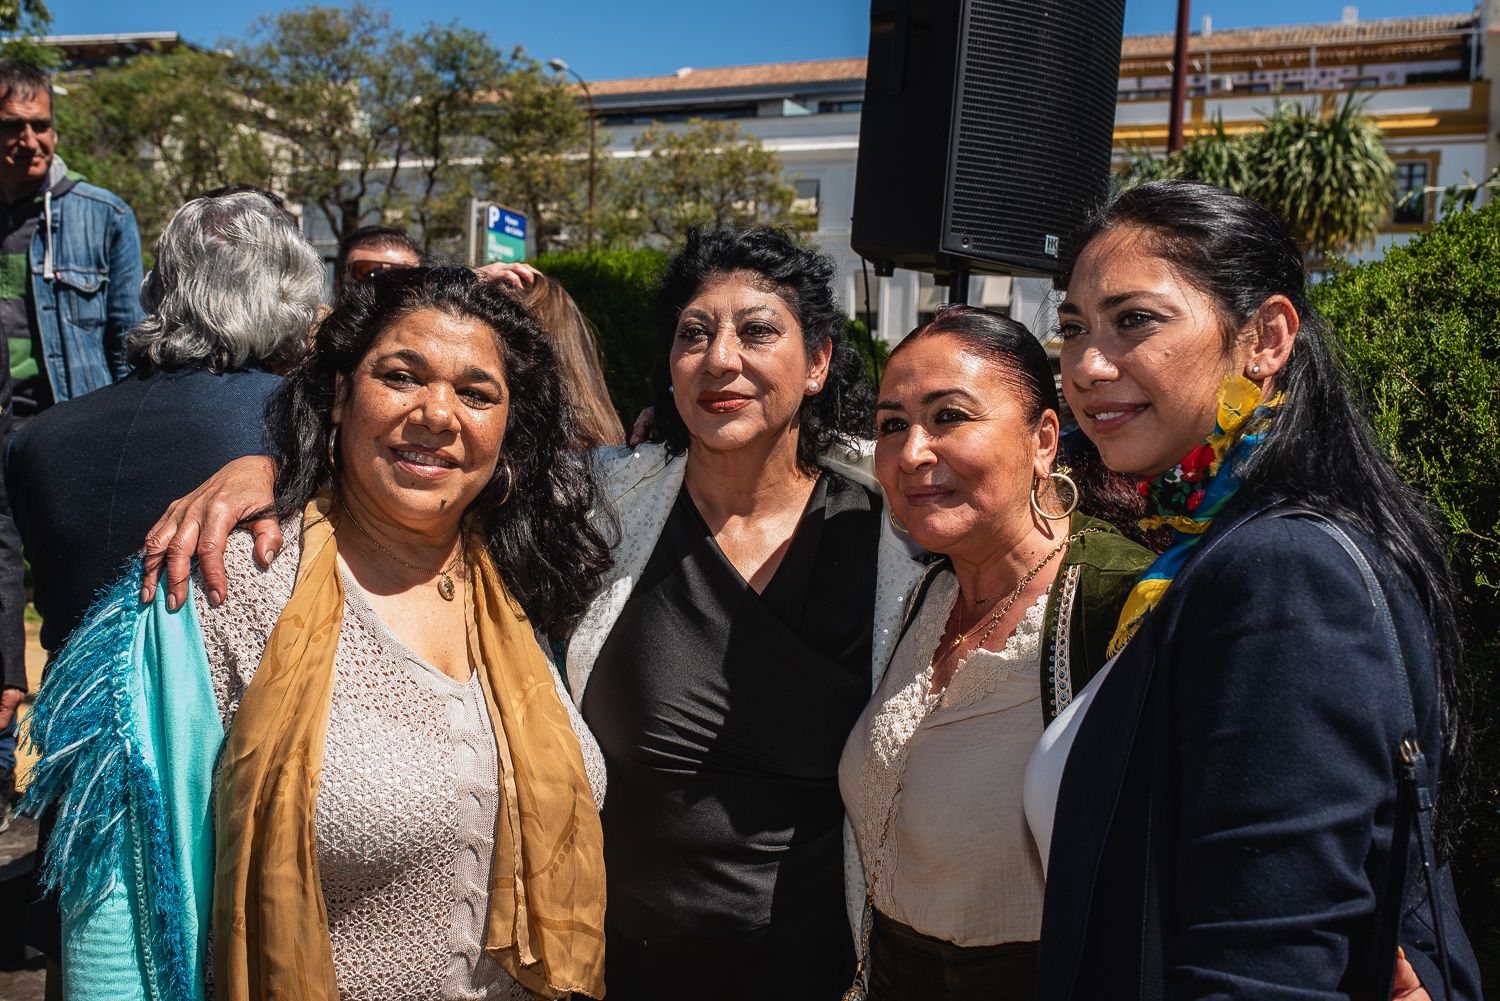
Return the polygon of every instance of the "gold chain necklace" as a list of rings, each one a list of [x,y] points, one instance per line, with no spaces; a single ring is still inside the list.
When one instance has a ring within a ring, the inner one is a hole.
[[[457,592],[451,574],[455,568],[461,564],[465,550],[461,544],[458,552],[446,568],[433,570],[417,566],[408,562],[387,549],[367,531],[349,509],[340,494],[338,498],[340,507],[361,534],[386,556],[409,569],[438,577],[437,588],[440,595],[445,601],[454,601]]]
[[[867,993],[864,982],[869,953],[870,938],[874,907],[874,895],[893,818],[904,787],[904,774],[905,756],[900,762],[902,773],[898,778],[871,864],[869,882],[861,926],[861,939],[853,985],[842,995],[843,1001],[866,1001]],[[1097,528],[1090,528],[1070,535],[1052,549],[1022,577],[1020,583],[996,611],[969,630],[961,633],[942,653],[950,653],[960,647],[966,638],[987,622],[988,627],[978,643],[981,647],[1013,604],[1021,597],[1026,588],[1047,565],[1070,544],[1086,534],[1103,531]],[[941,694],[927,699],[927,707],[918,728],[941,699]]]
[[[1034,566],[1023,576],[1015,589],[1000,606],[985,619],[957,635],[951,643],[949,650],[957,649],[976,631],[987,623],[988,627],[976,646],[982,647],[1002,619],[1016,601],[1021,597],[1025,590],[1047,565],[1072,542],[1084,535],[1101,530],[1094,528],[1084,530],[1069,536],[1053,548]]]

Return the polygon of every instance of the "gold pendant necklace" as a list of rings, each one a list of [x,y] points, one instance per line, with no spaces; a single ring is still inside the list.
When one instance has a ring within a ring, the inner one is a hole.
[[[443,599],[451,602],[456,598],[457,590],[451,575],[454,570],[462,561],[464,550],[461,544],[458,552],[446,568],[431,570],[413,565],[387,549],[366,530],[345,503],[340,494],[338,500],[341,508],[360,533],[387,557],[411,570],[437,576],[437,591]]]

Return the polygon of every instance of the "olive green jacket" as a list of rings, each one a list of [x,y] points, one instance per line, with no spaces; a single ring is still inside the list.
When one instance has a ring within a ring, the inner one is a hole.
[[[1049,595],[1044,621],[1041,679],[1044,720],[1049,724],[1107,661],[1105,651],[1115,631],[1123,605],[1136,582],[1155,559],[1154,553],[1121,535],[1113,525],[1076,513],[1070,521],[1071,534],[1092,528],[1100,530],[1083,536],[1070,544]]]

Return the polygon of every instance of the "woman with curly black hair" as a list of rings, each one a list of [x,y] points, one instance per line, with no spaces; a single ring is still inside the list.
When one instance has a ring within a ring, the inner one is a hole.
[[[211,961],[217,999],[512,998],[603,993],[602,761],[538,642],[536,629],[563,629],[583,608],[609,558],[605,539],[586,517],[596,498],[547,335],[509,295],[464,269],[405,269],[350,287],[321,326],[310,356],[287,378],[270,408],[271,435],[282,460],[274,498],[287,553],[264,573],[253,566],[248,532],[231,535],[223,557],[231,592],[211,598],[197,578],[185,600],[138,605],[139,570],[108,593],[54,662],[30,720],[43,757],[33,776],[32,806],[60,805],[46,876],[63,893],[65,992],[73,999],[193,995]]]
[[[888,531],[877,483],[849,466],[869,425],[872,399],[832,290],[833,264],[779,230],[761,229],[694,231],[666,271],[656,302],[662,346],[653,444],[595,453],[602,487],[624,538],[602,592],[581,619],[567,651],[570,687],[606,758],[612,788],[603,813],[609,892],[608,982],[611,999],[698,997],[812,999],[836,998],[850,982],[854,955],[845,902],[843,812],[836,778],[841,748],[889,655],[883,643],[898,624],[902,598],[919,568]]]

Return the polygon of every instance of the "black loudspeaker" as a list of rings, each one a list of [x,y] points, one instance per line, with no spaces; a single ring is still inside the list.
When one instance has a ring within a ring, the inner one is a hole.
[[[947,273],[967,271],[1039,275],[1055,274],[1062,241],[1107,194],[1124,15],[1124,0],[873,0],[866,87],[861,120],[851,244],[884,274],[892,267]]]

